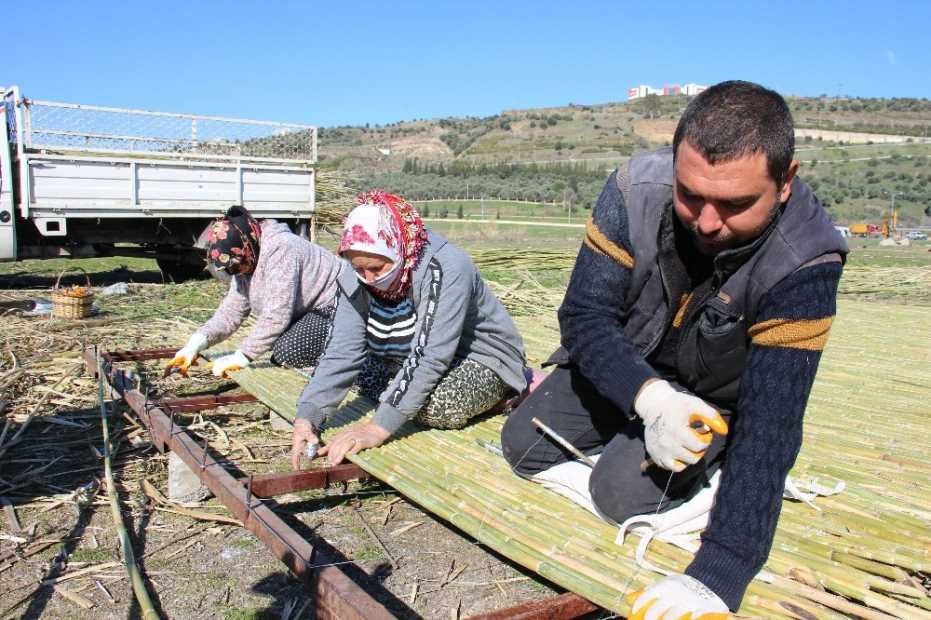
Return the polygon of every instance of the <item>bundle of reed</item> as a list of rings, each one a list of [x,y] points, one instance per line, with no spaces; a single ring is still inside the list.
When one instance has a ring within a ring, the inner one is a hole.
[[[469,253],[474,263],[480,270],[488,272],[522,270],[530,271],[553,270],[568,270],[573,266],[578,251],[507,248],[509,249],[471,249]]]
[[[839,295],[881,299],[906,298],[911,301],[931,301],[931,267],[867,267],[849,266],[845,268],[839,288]]]
[[[108,500],[111,510],[111,515],[120,545],[123,559],[137,601],[140,607],[143,617],[147,620],[158,620],[160,617],[156,610],[145,585],[141,571],[136,563],[132,543],[123,521],[115,482],[113,478],[110,440],[108,420],[104,396],[104,373],[99,356],[97,362],[98,378],[98,401],[101,420],[103,439],[103,456]]]
[[[803,448],[791,475],[797,479],[816,478],[826,484],[842,479],[847,487],[840,495],[815,500],[815,506],[784,500],[775,540],[763,574],[751,584],[740,614],[776,618],[902,618],[931,620],[931,599],[927,592],[931,561],[931,436],[927,432],[927,416],[931,408],[931,334],[928,330],[929,307],[841,299],[832,331],[808,405]],[[503,418],[494,416],[459,431],[423,430],[409,424],[397,439],[352,457],[355,462],[415,502],[518,563],[606,608],[625,614],[624,595],[658,578],[635,563],[636,536],[620,547],[614,543],[616,529],[566,500],[510,473],[507,462],[477,446],[476,439],[498,444]],[[296,401],[307,379],[290,371],[260,363],[233,376],[243,386],[285,417],[294,417]],[[545,355],[559,343],[552,306],[548,313],[516,318],[531,357]],[[668,570],[681,571],[691,562],[692,554],[662,542],[653,541],[646,555],[650,563]],[[371,413],[372,403],[352,395],[329,422],[323,438]]]
[[[526,277],[504,285],[494,281],[487,281],[488,285],[513,316],[535,315],[547,312],[556,307],[562,300],[563,292],[557,289],[544,287],[527,272]]]
[[[931,301],[931,267],[912,266],[906,267],[870,267],[847,265],[844,270],[839,289],[839,295],[872,299],[907,299],[911,301]],[[577,254],[576,250],[502,249],[471,249],[469,254],[482,272],[569,270],[574,266]]]
[[[317,170],[315,184],[315,218],[318,226],[331,230],[335,230],[339,228],[345,215],[355,206],[355,197],[358,191],[352,187],[350,179],[339,172],[326,170]]]

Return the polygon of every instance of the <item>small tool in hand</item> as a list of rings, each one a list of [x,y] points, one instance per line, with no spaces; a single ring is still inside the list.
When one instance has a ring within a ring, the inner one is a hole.
[[[690,428],[702,435],[712,432],[710,428],[703,422],[699,419],[695,419],[690,422]],[[654,460],[648,457],[640,463],[640,468],[641,472],[644,472],[652,466],[656,464]]]

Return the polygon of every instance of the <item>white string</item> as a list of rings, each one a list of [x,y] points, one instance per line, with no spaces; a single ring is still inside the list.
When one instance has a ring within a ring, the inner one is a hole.
[[[666,498],[675,472],[670,471],[666,484],[653,516],[659,515]],[[540,437],[530,446],[511,468],[514,473],[517,473],[516,469],[520,464],[528,455],[547,435],[540,433]],[[624,586],[621,596],[621,600],[625,599],[630,587],[631,583],[639,576],[644,568],[638,564],[636,570],[629,577]],[[574,439],[578,439],[586,431],[582,430]],[[609,618],[615,618],[619,616],[612,616]]]
[[[655,512],[654,512],[653,516],[657,516],[660,512],[669,490],[673,476],[674,476],[675,472],[670,471],[668,479]],[[642,572],[643,568],[638,562],[637,564],[637,569],[630,576],[625,584],[621,595],[621,599],[624,600],[628,593],[632,581]]]

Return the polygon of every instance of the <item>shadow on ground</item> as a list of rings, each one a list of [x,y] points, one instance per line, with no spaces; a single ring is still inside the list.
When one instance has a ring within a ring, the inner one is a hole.
[[[92,286],[97,287],[107,286],[118,282],[152,284],[162,284],[166,282],[161,271],[157,270],[135,270],[118,268],[108,271],[101,271],[91,272],[87,274]],[[20,272],[0,275],[0,289],[50,289],[54,287],[58,277],[58,273],[36,272]],[[61,286],[85,285],[88,279],[79,272],[69,271],[61,279]],[[210,280],[210,275],[205,271],[202,276],[197,277],[198,280]]]

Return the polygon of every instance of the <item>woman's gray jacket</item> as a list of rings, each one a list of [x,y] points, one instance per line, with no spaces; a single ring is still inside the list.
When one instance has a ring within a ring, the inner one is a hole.
[[[468,255],[447,241],[442,235],[428,230],[428,241],[413,273],[411,291],[417,319],[411,352],[380,398],[373,421],[392,433],[418,413],[455,358],[471,359],[491,369],[517,393],[526,387],[524,350],[522,340],[508,312],[485,283]],[[342,269],[338,279],[337,306],[333,327],[322,358],[297,403],[297,418],[309,420],[316,430],[344,399],[362,367],[368,353],[366,331],[369,308],[369,292],[359,281],[353,269]]]

